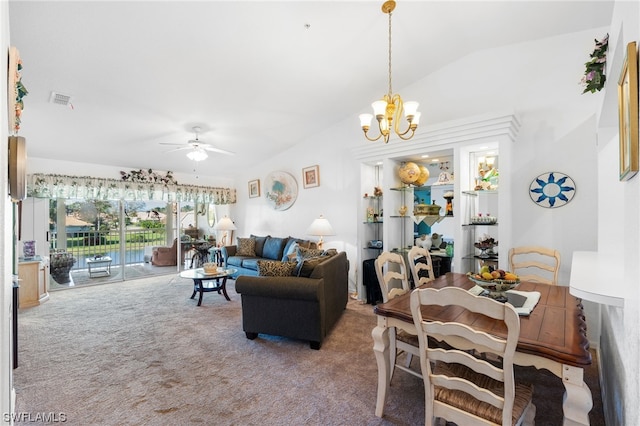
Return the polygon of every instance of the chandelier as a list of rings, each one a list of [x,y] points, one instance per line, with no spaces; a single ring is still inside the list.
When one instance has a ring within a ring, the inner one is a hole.
[[[416,112],[420,103],[411,101],[404,102],[399,94],[393,94],[392,87],[391,44],[392,24],[392,12],[395,8],[396,2],[392,0],[388,0],[382,6],[382,12],[388,14],[389,20],[388,28],[389,34],[388,38],[389,42],[388,55],[389,61],[388,72],[389,76],[388,83],[388,93],[380,100],[372,103],[372,107],[377,121],[380,134],[374,138],[370,137],[368,133],[373,115],[371,114],[362,114],[359,116],[361,124],[365,137],[371,141],[376,141],[382,137],[386,144],[389,140],[391,129],[403,140],[408,140],[412,138],[419,123],[420,112]],[[409,124],[406,130],[400,131],[400,121],[403,111]]]

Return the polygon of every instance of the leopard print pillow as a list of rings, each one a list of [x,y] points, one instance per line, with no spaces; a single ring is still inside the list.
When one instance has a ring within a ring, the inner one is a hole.
[[[280,277],[285,276],[292,276],[295,268],[297,264],[296,262],[286,262],[267,260],[257,260],[258,274],[260,276],[276,276]]]
[[[241,256],[247,256],[254,257],[256,256],[255,249],[255,244],[256,240],[252,238],[237,238],[237,248],[236,255]]]
[[[298,263],[299,262],[307,258],[317,257],[322,255],[323,254],[323,250],[317,249],[306,248],[299,246],[298,247],[296,251]]]

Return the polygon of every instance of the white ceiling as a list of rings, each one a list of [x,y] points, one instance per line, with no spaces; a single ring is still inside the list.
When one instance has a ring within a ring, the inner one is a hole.
[[[197,124],[204,129],[201,140],[237,154],[220,162],[220,154],[212,154],[202,167],[216,170],[204,174],[224,176],[257,163],[336,122],[352,118],[357,129],[356,113],[369,111],[369,103],[382,95],[387,89],[387,16],[380,11],[381,1],[254,1],[134,1],[30,1],[10,1],[10,42],[19,49],[24,64],[23,81],[28,90],[20,135],[27,137],[29,156],[118,166],[133,169],[144,168],[189,173],[195,166],[182,152],[166,153],[170,148],[160,142],[181,143],[193,138],[192,127]],[[400,1],[393,15],[393,88],[397,91],[451,62],[479,50],[610,25],[613,1],[495,1]],[[48,103],[52,91],[72,96],[72,108]]]

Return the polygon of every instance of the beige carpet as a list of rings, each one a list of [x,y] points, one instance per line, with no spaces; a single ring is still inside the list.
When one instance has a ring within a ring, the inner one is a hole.
[[[14,372],[18,413],[64,413],[68,425],[412,425],[424,423],[423,381],[401,371],[395,373],[383,419],[374,416],[376,393],[377,371],[370,333],[376,322],[370,306],[351,301],[343,316],[319,351],[310,350],[307,342],[262,335],[254,341],[246,339],[242,330],[240,296],[235,292],[233,280],[229,281],[230,302],[216,293],[205,294],[202,307],[190,299],[192,282],[172,275],[50,293],[51,299],[41,306],[19,311],[19,366]],[[562,383],[557,377],[530,369],[518,373],[536,380],[537,423],[544,425],[561,424]],[[587,381],[594,395],[591,425],[603,424],[595,366],[588,374]]]

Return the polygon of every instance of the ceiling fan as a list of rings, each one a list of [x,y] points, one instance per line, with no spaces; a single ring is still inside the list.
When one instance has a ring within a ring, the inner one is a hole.
[[[197,126],[192,128],[195,134],[195,139],[188,140],[186,143],[159,143],[163,145],[168,145],[181,146],[166,152],[173,152],[177,151],[188,150],[187,155],[188,158],[194,161],[204,161],[208,156],[207,151],[220,153],[227,155],[234,155],[234,153],[229,151],[224,150],[203,142],[199,140],[199,133],[201,132],[201,128]]]

